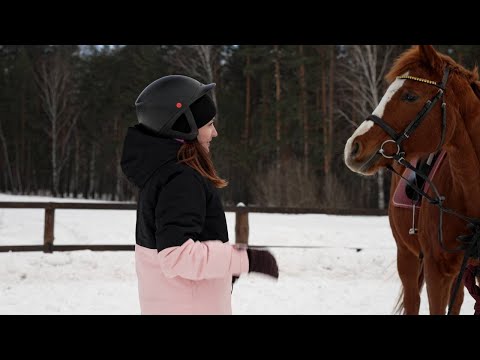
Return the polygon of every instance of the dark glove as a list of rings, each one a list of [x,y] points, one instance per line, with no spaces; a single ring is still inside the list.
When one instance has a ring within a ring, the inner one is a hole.
[[[278,265],[274,257],[269,251],[265,250],[260,250],[248,248],[247,253],[249,261],[249,272],[255,272],[262,273],[275,278],[278,279],[279,275]]]

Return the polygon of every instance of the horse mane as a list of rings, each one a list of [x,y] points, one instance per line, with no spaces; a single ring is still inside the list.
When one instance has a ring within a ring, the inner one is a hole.
[[[451,68],[451,74],[455,74],[459,75],[467,80],[475,94],[480,100],[480,84],[477,64],[472,70],[468,70],[461,65],[455,62],[450,56],[436,52],[441,59],[441,63],[425,63],[425,60],[422,56],[418,46],[414,46],[407,50],[396,59],[391,69],[384,78],[390,83],[394,81],[396,77],[402,75],[414,66],[420,63],[423,63],[429,67],[438,77],[442,75],[446,64]],[[414,76],[416,74],[409,74]]]

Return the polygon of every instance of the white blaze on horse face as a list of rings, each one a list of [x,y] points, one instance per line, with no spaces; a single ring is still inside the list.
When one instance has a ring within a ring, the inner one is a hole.
[[[399,79],[397,78],[396,80],[392,82],[375,110],[374,110],[372,114],[378,116],[376,117],[382,118],[384,114],[385,108],[388,102],[392,99],[395,94],[403,85],[406,79]],[[406,72],[406,73],[401,76],[408,76],[408,72]]]
[[[376,117],[382,118],[387,104],[393,97],[398,90],[404,85],[405,79],[397,79],[392,82],[376,108],[372,114],[378,116]],[[373,126],[374,122],[370,120],[366,120],[359,126],[353,134],[347,141],[344,152],[344,159],[346,160],[351,152],[351,148],[354,141],[357,137],[362,135],[368,132]],[[405,76],[409,74],[407,72],[401,76]]]

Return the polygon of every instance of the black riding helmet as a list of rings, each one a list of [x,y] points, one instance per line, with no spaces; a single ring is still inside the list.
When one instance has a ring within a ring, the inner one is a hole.
[[[135,103],[138,121],[146,127],[160,135],[192,141],[198,136],[198,128],[191,110],[190,106],[215,87],[216,83],[203,84],[196,80],[187,76],[179,75],[170,75],[158,79],[147,86],[139,95]],[[184,114],[188,123],[190,132],[184,132],[173,129],[175,122]]]

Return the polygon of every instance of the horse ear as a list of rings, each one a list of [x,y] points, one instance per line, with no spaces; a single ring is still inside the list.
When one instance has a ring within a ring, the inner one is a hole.
[[[419,45],[419,50],[421,57],[425,62],[428,66],[429,66],[434,70],[439,70],[441,71],[443,69],[442,62],[441,58],[433,47],[432,45]]]

